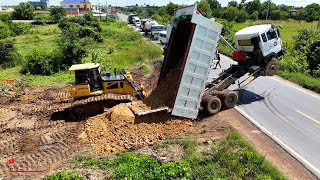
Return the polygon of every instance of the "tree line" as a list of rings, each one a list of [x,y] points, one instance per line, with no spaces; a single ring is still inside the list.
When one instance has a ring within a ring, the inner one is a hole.
[[[209,18],[213,17],[227,19],[228,21],[243,22],[249,19],[254,21],[260,19],[285,20],[290,18],[295,19],[300,21],[304,20],[308,22],[317,21],[320,16],[320,5],[316,3],[309,4],[305,7],[297,7],[285,5],[284,4],[278,5],[274,4],[271,0],[263,2],[259,0],[255,0],[251,1],[243,0],[239,3],[235,0],[229,1],[227,7],[222,7],[218,0],[202,0],[196,2],[199,10],[201,14]],[[155,19],[161,22],[166,23],[170,21],[170,18],[173,13],[175,8],[186,6],[187,5],[179,5],[171,2],[165,6],[159,7],[146,5],[145,7],[141,7],[137,6],[132,8],[126,9],[121,9],[122,11],[126,11],[130,13],[134,13],[139,14],[142,18],[147,17]]]

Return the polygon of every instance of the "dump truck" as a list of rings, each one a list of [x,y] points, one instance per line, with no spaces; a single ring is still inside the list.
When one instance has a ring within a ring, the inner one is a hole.
[[[271,76],[276,74],[278,69],[278,64],[275,58],[281,58],[284,53],[278,27],[272,24],[259,25],[248,27],[236,33],[234,37],[236,48],[235,48],[221,36],[223,25],[208,19],[200,14],[197,10],[196,5],[186,7],[177,9],[172,17],[170,25],[173,29],[166,34],[169,38],[163,63],[161,69],[158,85],[162,83],[167,75],[178,66],[181,73],[175,77],[179,85],[176,90],[174,104],[170,107],[162,107],[158,110],[166,110],[173,115],[193,119],[197,118],[200,111],[204,111],[210,114],[217,114],[221,109],[221,107],[230,108],[235,106],[238,99],[238,95],[236,91],[228,90],[228,87],[233,84],[242,77],[248,75],[248,78],[239,83],[239,88],[243,87],[250,82],[260,76]],[[216,78],[208,80],[211,62],[214,57],[219,39],[233,50],[232,59],[238,63],[225,70]],[[149,112],[157,112],[157,108]],[[140,114],[148,114],[146,112]]]
[[[133,19],[133,17],[139,16],[136,14],[130,14],[127,19],[129,25],[130,24],[134,24]]]

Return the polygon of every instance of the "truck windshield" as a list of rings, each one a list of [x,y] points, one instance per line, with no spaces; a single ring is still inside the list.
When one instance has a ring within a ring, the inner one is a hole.
[[[164,26],[156,26],[151,28],[153,29],[151,30],[156,31],[163,31],[164,30]]]

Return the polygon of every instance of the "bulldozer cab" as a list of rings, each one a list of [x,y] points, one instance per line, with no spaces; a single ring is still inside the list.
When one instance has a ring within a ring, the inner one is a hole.
[[[102,79],[100,73],[100,64],[94,63],[87,63],[85,64],[78,64],[74,65],[69,68],[69,72],[75,74],[75,85],[70,88],[69,90],[72,97],[76,98],[80,97],[84,97],[92,95],[98,95],[103,93],[102,88],[103,88],[102,83]]]

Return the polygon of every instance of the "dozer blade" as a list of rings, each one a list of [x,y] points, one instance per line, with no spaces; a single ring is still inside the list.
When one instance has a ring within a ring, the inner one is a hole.
[[[136,112],[134,112],[135,115],[140,116],[154,113],[159,112],[166,111],[168,113],[172,112],[170,111],[172,110],[168,107],[163,107],[161,108],[155,109],[147,111],[144,111],[140,110]]]

